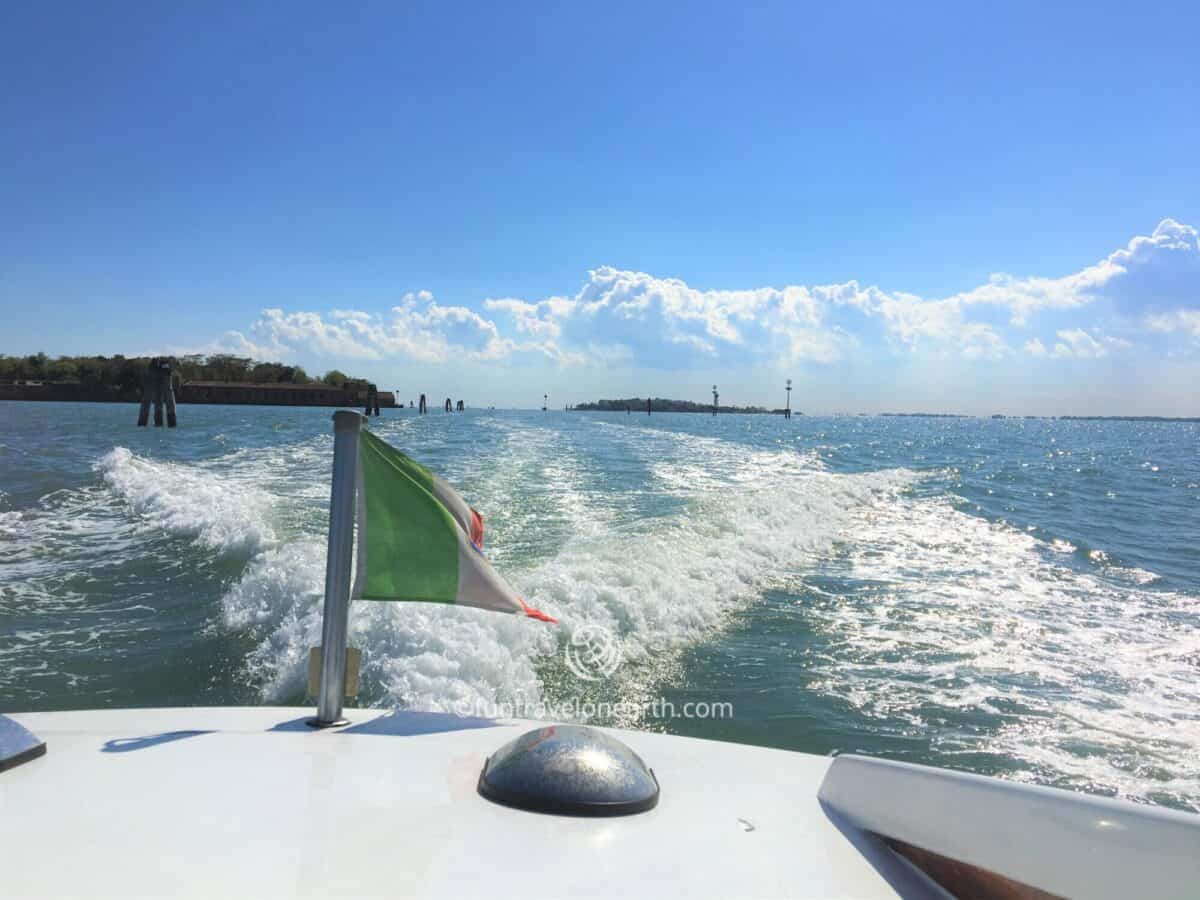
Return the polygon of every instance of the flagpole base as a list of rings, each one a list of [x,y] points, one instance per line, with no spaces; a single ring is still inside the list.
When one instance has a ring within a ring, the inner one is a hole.
[[[345,718],[340,718],[326,722],[316,718],[306,720],[306,725],[313,728],[320,729],[340,727],[350,724],[349,720]]]

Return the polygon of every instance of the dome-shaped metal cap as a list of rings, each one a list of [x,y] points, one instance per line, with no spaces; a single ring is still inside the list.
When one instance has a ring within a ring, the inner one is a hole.
[[[481,795],[495,802],[530,811],[583,816],[608,816],[632,814],[653,808],[658,802],[659,786],[653,773],[631,749],[620,741],[598,730],[584,726],[556,725],[531,731],[508,743],[488,759],[480,776],[478,788]]]

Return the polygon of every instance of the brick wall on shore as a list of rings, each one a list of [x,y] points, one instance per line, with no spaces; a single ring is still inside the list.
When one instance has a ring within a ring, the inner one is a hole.
[[[138,402],[140,398],[140,391],[123,391],[113,386],[89,385],[74,383],[8,384],[0,383],[0,400],[20,400],[74,402]]]
[[[185,384],[176,388],[177,403],[291,406],[358,407],[365,403],[366,390],[335,390],[323,386],[289,385],[285,386],[205,383],[200,385]],[[113,386],[86,385],[79,383],[51,383],[36,384],[0,384],[0,400],[50,401],[57,402],[115,402],[138,403],[142,397],[140,389],[123,391]],[[396,406],[393,392],[379,391],[378,396],[380,408],[391,408]]]

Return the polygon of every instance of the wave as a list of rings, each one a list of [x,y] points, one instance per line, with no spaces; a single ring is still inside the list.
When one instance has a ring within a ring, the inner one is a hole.
[[[944,757],[1000,756],[1016,763],[1017,777],[1132,797],[1157,793],[1175,803],[1194,804],[1200,777],[1200,722],[1193,713],[1200,699],[1195,676],[1200,653],[1200,600],[1192,595],[1146,589],[1150,578],[1130,578],[1126,569],[1093,571],[1105,555],[1092,551],[1090,571],[1064,560],[1075,548],[1040,540],[1019,528],[970,515],[946,496],[902,497],[860,508],[852,517],[853,538],[829,564],[848,586],[835,602],[807,604],[804,617],[828,644],[812,667],[813,689],[844,702],[882,733],[926,734]]]
[[[122,447],[116,447],[97,462],[96,468],[112,491],[150,527],[193,540],[208,549],[232,553],[254,553],[273,543],[276,534],[268,521],[273,498],[267,493],[219,472],[213,465],[199,466],[153,460],[141,457]]]
[[[540,665],[579,624],[599,624],[620,637],[625,658],[635,665],[692,645],[719,630],[733,612],[771,585],[785,582],[841,535],[853,509],[872,496],[900,491],[919,477],[904,469],[849,476],[827,473],[815,458],[788,451],[748,452],[719,441],[704,443],[666,435],[674,450],[660,445],[640,448],[652,466],[657,490],[682,491],[690,496],[682,511],[618,525],[613,520],[611,496],[578,488],[589,461],[575,457],[567,446],[557,445],[546,466],[560,476],[555,497],[520,498],[505,478],[486,493],[503,495],[514,505],[551,506],[583,525],[550,556],[506,566],[505,577],[535,605],[560,619],[560,629],[474,610],[415,603],[359,603],[351,610],[351,638],[364,652],[363,673],[367,703],[444,711],[471,704],[530,703],[543,697]],[[247,662],[247,674],[265,700],[278,701],[302,696],[308,648],[319,644],[324,555],[319,540],[274,549],[261,554],[222,599],[226,627],[251,631],[257,643]],[[697,453],[728,489],[694,480]],[[536,523],[519,512],[509,514],[506,534],[513,538]],[[504,467],[529,459],[527,434],[510,448],[518,457],[505,457]],[[690,480],[696,490],[683,491]]]

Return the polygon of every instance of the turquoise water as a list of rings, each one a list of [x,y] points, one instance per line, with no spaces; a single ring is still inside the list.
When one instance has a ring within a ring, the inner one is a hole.
[[[630,700],[660,704],[596,710],[602,722],[811,751],[858,750],[1200,810],[1200,426],[1194,423],[885,418],[803,418],[476,411],[454,416],[388,411],[370,427],[456,484],[487,519],[487,554],[529,601],[563,620],[560,629],[494,614],[422,604],[357,604],[352,615],[352,642],[364,652],[362,704],[444,710]],[[332,439],[329,410],[186,406],[177,431],[132,428],[137,410],[126,405],[0,404],[0,710],[187,704],[304,703],[306,650],[318,643]],[[582,624],[600,625],[618,636],[623,662],[608,678],[584,681],[563,662],[565,641]],[[731,718],[687,718],[664,711],[693,702],[732,704]]]

